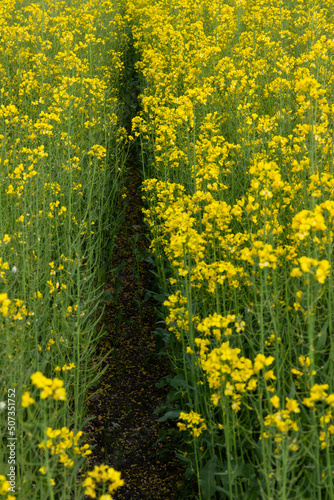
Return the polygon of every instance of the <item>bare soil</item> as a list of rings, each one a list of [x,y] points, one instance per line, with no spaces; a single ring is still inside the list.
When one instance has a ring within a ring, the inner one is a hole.
[[[90,433],[89,443],[97,445],[89,459],[92,468],[103,463],[113,467],[121,472],[126,484],[113,495],[116,500],[173,500],[179,498],[179,491],[183,483],[184,468],[175,455],[172,442],[168,438],[163,442],[159,441],[159,435],[167,431],[171,424],[158,422],[159,415],[153,413],[166,398],[166,388],[156,388],[156,383],[170,371],[165,358],[158,356],[154,332],[157,320],[155,309],[158,305],[153,298],[145,299],[146,292],[151,289],[153,276],[150,270],[150,264],[145,260],[148,244],[141,213],[140,172],[134,167],[129,169],[127,180],[127,205],[124,224],[116,239],[116,245],[113,251],[112,269],[121,268],[118,272],[110,272],[107,278],[106,288],[110,293],[111,301],[106,303],[106,309],[101,325],[108,333],[102,341],[96,354],[96,360],[101,359],[112,347],[113,349],[106,359],[107,368],[99,382],[98,391],[88,402],[88,416],[94,416],[85,429]]]

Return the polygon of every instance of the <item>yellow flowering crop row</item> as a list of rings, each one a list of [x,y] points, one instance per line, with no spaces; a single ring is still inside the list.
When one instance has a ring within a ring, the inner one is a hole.
[[[125,1],[128,19],[133,23],[134,45],[140,56],[137,67],[142,83],[141,112],[133,121],[133,133],[140,138],[143,151],[145,180],[144,185],[145,217],[150,228],[160,282],[170,297],[165,301],[167,325],[170,333],[169,348],[177,376],[181,410],[179,429],[187,431],[193,451],[185,457],[197,477],[199,498],[334,499],[333,399],[334,395],[333,243],[334,207],[334,67],[334,10],[330,0],[228,0],[152,1]]]
[[[1,350],[0,393],[0,432],[4,439],[13,437],[12,448],[2,447],[0,454],[1,470],[7,474],[0,477],[0,494],[6,498],[53,499],[84,498],[86,486],[78,478],[84,470],[84,459],[91,452],[88,444],[80,444],[87,391],[97,374],[89,366],[98,337],[94,327],[101,296],[100,283],[102,253],[110,238],[110,214],[116,211],[115,202],[124,165],[126,136],[120,121],[119,84],[123,70],[124,21],[113,1],[4,0],[0,2],[0,200],[0,346]],[[92,497],[110,498],[102,485]],[[110,487],[122,485],[120,479],[109,477]],[[62,379],[54,377],[57,371],[62,371]]]

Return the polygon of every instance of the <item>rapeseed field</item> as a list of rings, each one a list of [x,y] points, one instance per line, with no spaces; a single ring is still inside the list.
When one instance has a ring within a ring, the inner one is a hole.
[[[164,327],[158,330],[169,357],[172,373],[163,382],[171,388],[163,420],[176,419],[180,459],[187,465],[186,478],[195,480],[194,499],[334,500],[334,302],[333,281],[334,189],[334,9],[331,0],[150,0],[101,1],[4,0],[0,2],[0,197],[0,319],[1,325],[0,464],[0,497],[9,500],[72,499],[95,498],[107,500],[124,484],[120,471],[102,463],[89,471],[85,459],[93,452],[84,434],[86,397],[103,373],[102,363],[90,363],[102,334],[98,332],[105,258],[116,225],[121,181],[130,140],[138,141],[143,179],[144,218],[149,228],[157,278],[163,295]],[[120,90],[125,70],[123,57],[131,42],[136,53],[140,111],[132,121],[132,136],[124,128]]]
[[[112,1],[19,1],[3,0],[0,4],[0,136],[1,141],[0,280],[1,365],[0,424],[2,443],[0,454],[0,497],[7,500],[76,499],[84,497],[110,499],[113,491],[123,484],[119,472],[106,465],[97,466],[91,472],[83,467],[91,449],[81,431],[85,424],[85,399],[89,389],[100,376],[101,365],[93,369],[90,362],[98,339],[95,328],[101,293],[101,265],[107,241],[112,231],[111,223],[124,162],[124,133],[119,120],[119,82],[122,73],[123,21]]]
[[[127,1],[127,14],[133,24],[134,45],[140,56],[136,66],[141,80],[141,112],[133,121],[133,133],[141,139],[147,222],[150,228],[159,281],[169,297],[165,302],[167,330],[164,335],[175,376],[168,381],[180,408],[178,426],[185,444],[181,457],[198,483],[198,498],[265,499],[333,499],[334,379],[333,303],[334,139],[333,63],[334,47],[334,9],[331,1],[318,0],[153,1]]]

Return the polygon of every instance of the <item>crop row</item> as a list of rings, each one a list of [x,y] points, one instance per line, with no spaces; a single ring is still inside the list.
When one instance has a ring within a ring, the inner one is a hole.
[[[127,15],[133,26],[134,45],[140,57],[136,67],[141,81],[141,112],[133,121],[133,133],[140,138],[143,158],[145,213],[161,286],[169,296],[165,304],[167,331],[164,335],[175,376],[167,382],[172,386],[171,399],[179,410],[167,413],[165,417],[178,416],[185,443],[180,457],[188,463],[189,474],[197,478],[199,498],[334,499],[334,414],[334,320],[333,316],[334,124],[334,26],[333,9],[329,0],[233,0],[223,3],[217,0],[155,0],[148,5],[139,0],[126,2]]]
[[[124,22],[112,1],[14,1],[3,0],[0,5],[0,135],[1,142],[0,177],[1,208],[0,213],[0,323],[1,383],[0,406],[1,462],[0,493],[8,500],[18,498],[30,500],[82,498],[86,494],[95,499],[99,491],[108,499],[112,491],[122,484],[119,473],[103,465],[82,478],[80,472],[85,470],[86,457],[92,452],[82,433],[85,423],[85,402],[89,390],[101,376],[101,362],[94,366],[91,362],[100,334],[96,335],[96,325],[101,308],[102,265],[106,260],[117,217],[116,201],[124,162],[125,132],[120,123],[119,88],[123,68]]]

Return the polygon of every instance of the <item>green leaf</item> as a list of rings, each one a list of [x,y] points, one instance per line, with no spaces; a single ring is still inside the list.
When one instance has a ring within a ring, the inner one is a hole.
[[[176,452],[175,453],[176,457],[185,462],[189,463],[190,461],[189,457],[184,455],[184,454]]]
[[[203,498],[208,499],[213,497],[217,490],[217,486],[215,478],[217,462],[217,458],[218,457],[214,456],[206,463],[200,474],[200,481]]]
[[[247,500],[258,500],[260,499],[259,492],[259,487],[258,485],[254,485],[256,486],[252,486],[248,491],[247,489]]]
[[[160,388],[165,387],[169,385],[170,385],[171,374],[168,374],[160,379],[155,385],[155,387]]]
[[[187,386],[185,379],[183,374],[178,374],[169,382],[170,386],[174,387],[175,388],[186,388]]]
[[[165,415],[164,415],[157,420],[160,422],[164,422],[168,420],[169,419],[174,419],[179,418],[181,411],[179,410],[173,410],[165,413]]]

